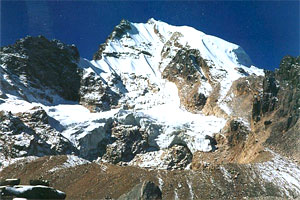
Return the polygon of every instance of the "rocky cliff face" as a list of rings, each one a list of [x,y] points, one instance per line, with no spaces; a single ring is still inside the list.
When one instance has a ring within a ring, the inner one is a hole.
[[[299,67],[300,66],[299,62],[300,57],[294,58],[296,57],[286,56],[281,61],[279,69],[275,70],[275,72],[268,72],[265,77],[263,84],[263,92],[261,96],[256,98],[253,104],[253,120],[261,124],[265,130],[270,134],[266,142],[266,144],[287,155],[291,156],[299,162],[299,129],[299,116],[300,112],[299,93],[300,88]]]
[[[188,111],[194,112],[202,110],[206,103],[208,95],[198,91],[202,84],[208,83],[209,74],[208,76],[209,70],[207,64],[204,59],[200,55],[199,50],[189,49],[180,49],[170,63],[164,70],[162,74],[162,77],[176,84],[181,103]],[[205,75],[204,70],[206,73]]]
[[[97,198],[92,194],[86,193],[92,186],[84,180],[93,183],[103,181],[114,185],[114,194],[110,187],[99,189],[95,188],[103,198],[130,198],[133,194],[137,198],[146,199],[151,197],[160,199],[179,198],[203,199],[212,198],[261,198],[270,196],[286,198],[295,198],[300,195],[299,140],[299,80],[300,74],[299,59],[288,56],[283,59],[278,70],[274,72],[264,71],[251,65],[251,60],[241,47],[218,38],[208,35],[189,27],[177,27],[151,19],[146,23],[131,23],[123,19],[96,53],[92,62],[80,57],[76,47],[63,44],[56,40],[50,41],[43,37],[27,37],[18,41],[13,46],[1,47],[0,58],[0,120],[1,168],[8,166],[0,175],[4,178],[15,172],[14,168],[27,159],[28,164],[23,166],[25,171],[20,171],[19,176],[38,178],[39,173],[51,179],[55,176],[60,177],[68,169],[64,179],[56,182],[57,189],[67,190],[67,197]],[[71,188],[81,186],[82,191],[75,193],[65,186],[74,178],[72,174],[84,172],[89,174],[77,178]],[[37,172],[33,170],[42,163],[46,167]],[[133,181],[128,177],[138,171]],[[118,170],[119,176],[112,175],[114,170]],[[102,174],[100,178],[95,178],[96,174]],[[104,174],[110,170],[112,174]],[[121,185],[129,181],[129,185]]]
[[[29,37],[19,40],[13,45],[5,47],[1,47],[1,64],[3,67],[1,68],[2,76],[1,81],[2,89],[6,89],[5,93],[10,93],[14,92],[26,98],[30,101],[34,100],[26,93],[29,93],[37,99],[45,99],[51,102],[53,99],[42,89],[47,88],[53,90],[62,97],[68,100],[77,101],[79,98],[78,92],[80,85],[80,77],[78,68],[76,62],[79,62],[79,54],[77,48],[73,46],[66,45],[56,40],[50,41],[42,36],[36,37]],[[28,88],[36,89],[40,94],[37,94]],[[8,88],[15,87],[13,91]]]
[[[20,113],[15,115],[10,112],[1,111],[0,116],[1,120],[0,131],[0,135],[2,159],[15,158],[26,156],[42,156],[49,155],[66,154],[70,154],[76,152],[76,150],[72,145],[69,140],[62,136],[59,131],[51,127],[50,123],[55,123],[55,120],[50,118],[43,109],[39,107],[36,107],[26,112]]]

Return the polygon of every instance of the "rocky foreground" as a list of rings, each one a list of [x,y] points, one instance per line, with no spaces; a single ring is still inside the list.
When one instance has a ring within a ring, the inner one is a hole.
[[[51,186],[66,193],[66,199],[255,199],[272,199],[276,198],[295,199],[300,197],[300,120],[300,57],[287,56],[283,58],[278,69],[273,72],[253,67],[250,59],[241,47],[212,36],[207,35],[190,27],[176,27],[151,19],[146,23],[133,23],[123,20],[96,52],[92,61],[81,58],[75,45],[67,45],[55,40],[50,41],[42,36],[36,37],[26,37],[7,47],[1,47],[0,56],[0,158],[1,164],[0,179],[20,178],[23,185],[32,180],[50,180]]]

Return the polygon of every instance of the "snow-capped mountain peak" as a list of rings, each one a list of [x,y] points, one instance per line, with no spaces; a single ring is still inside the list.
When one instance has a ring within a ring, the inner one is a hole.
[[[283,59],[279,70],[272,72],[264,71],[253,66],[249,57],[240,46],[202,32],[187,26],[174,26],[151,18],[145,23],[133,23],[123,19],[114,29],[105,42],[101,45],[91,61],[80,57],[77,48],[73,45],[66,45],[56,40],[50,41],[43,36],[20,39],[14,44],[0,49],[0,170],[11,163],[26,165],[32,170],[35,162],[52,175],[71,171],[72,177],[83,167],[85,172],[97,169],[98,163],[104,180],[110,174],[114,176],[116,170],[130,177],[139,170],[154,175],[153,180],[157,178],[166,199],[181,196],[187,197],[187,190],[192,198],[212,197],[211,192],[218,188],[219,193],[213,193],[215,198],[234,198],[267,196],[277,190],[276,195],[287,198],[300,196],[299,167],[291,160],[282,158],[287,155],[299,160],[299,100],[299,89],[299,58],[287,57]],[[201,196],[204,191],[198,191],[199,179],[208,184],[207,196]],[[225,190],[236,191],[236,185],[242,186],[239,195],[226,194]],[[156,169],[158,173],[153,173],[147,170],[128,167],[127,165]],[[177,169],[176,173],[162,171],[158,169]],[[126,166],[120,170],[111,164]],[[186,170],[203,170],[192,174]],[[87,180],[91,180],[92,173],[82,173],[88,175]],[[45,159],[45,155],[69,155],[67,156],[51,156]],[[138,174],[136,180],[140,182],[142,176]],[[175,189],[170,189],[169,185],[174,185]],[[240,185],[241,181],[248,183]],[[73,171],[76,164],[76,173]],[[96,170],[97,177],[100,172]]]
[[[136,125],[149,135],[149,148],[167,149],[175,144],[183,144],[188,147],[191,152],[212,150],[213,146],[206,137],[212,137],[224,128],[227,118],[236,117],[236,112],[229,103],[233,95],[230,89],[237,79],[251,75],[264,75],[262,70],[252,66],[250,59],[241,47],[213,36],[208,35],[191,27],[183,26],[174,26],[151,18],[147,23],[132,23],[124,19],[115,28],[104,44],[100,45],[99,49],[94,56],[94,60],[90,61],[79,57],[75,47],[66,46],[57,41],[50,42],[42,37],[36,39],[26,38],[20,41],[19,50],[23,53],[22,44],[28,44],[29,51],[24,50],[23,60],[18,61],[20,66],[18,73],[23,74],[26,79],[30,78],[28,82],[13,75],[14,66],[6,62],[1,66],[4,73],[2,81],[5,86],[24,88],[16,93],[11,91],[0,107],[6,110],[11,111],[29,109],[35,106],[40,106],[46,111],[48,115],[58,121],[62,136],[68,138],[79,151],[82,156],[92,157],[89,152],[104,138],[105,133],[92,143],[83,138],[93,137],[99,130],[108,131],[113,120],[120,121],[120,116],[133,116],[134,125]],[[61,106],[58,102],[64,102],[59,98],[68,92],[68,88],[79,92],[70,99],[78,102],[85,108],[80,108],[76,105]],[[34,78],[27,74],[24,67],[28,61],[28,57],[34,57],[39,73],[33,72]],[[66,82],[63,78],[55,82],[39,77],[46,68],[49,77],[67,76]],[[59,63],[65,70],[61,72],[61,68],[55,68],[52,64],[52,60],[59,60],[54,56],[63,55],[71,58],[66,63],[64,56]],[[45,53],[36,57],[30,52],[35,52],[34,48],[43,48]],[[86,108],[97,113],[101,111],[110,111],[106,114],[88,114]],[[3,59],[15,51],[7,47]],[[85,113],[83,118],[73,117],[80,112]],[[27,88],[32,88],[36,84],[40,84],[41,88],[33,90]],[[71,85],[69,80],[71,75],[76,78]],[[79,112],[71,111],[70,107],[74,107]],[[154,123],[158,124],[155,129],[151,128]],[[74,64],[78,64],[78,69],[74,68]],[[15,104],[17,98],[21,103]],[[58,55],[51,53],[52,49]],[[12,71],[6,71],[11,67]],[[32,105],[28,104],[28,98]],[[114,113],[119,113],[114,117]]]
[[[68,106],[56,105],[50,102],[46,104],[39,100],[37,101],[32,98],[33,102],[44,109],[48,115],[59,122],[62,136],[68,138],[83,156],[90,156],[88,152],[98,144],[84,144],[83,139],[97,133],[100,129],[107,132],[111,123],[115,120],[122,124],[121,117],[133,116],[134,124],[149,135],[148,142],[151,148],[166,149],[175,144],[183,144],[193,153],[199,150],[204,151],[211,151],[213,146],[206,137],[212,137],[224,128],[227,118],[234,117],[236,113],[228,102],[234,96],[230,90],[234,81],[251,74],[258,75],[263,75],[262,70],[251,66],[250,58],[239,46],[186,26],[173,26],[163,22],[151,19],[146,23],[132,23],[124,19],[115,28],[104,44],[100,46],[92,61],[76,57],[71,47],[64,46],[61,42],[48,42],[41,36],[36,43],[31,37],[19,42],[24,43],[33,43],[38,49],[40,44],[61,52],[67,57],[68,53],[72,53],[72,60],[65,62],[67,73],[80,78],[72,84],[73,90],[79,90],[79,95],[73,98],[94,113],[88,114],[86,109],[73,105]],[[50,87],[52,92],[59,91],[59,95],[65,93],[52,82],[37,77],[43,86]],[[77,118],[72,115],[79,112],[71,111],[71,107],[84,113],[85,118]],[[17,101],[7,99],[0,107],[13,111],[7,105]],[[7,76],[11,78],[2,79],[6,86],[10,84],[7,80],[18,80],[13,76]],[[106,111],[116,109],[106,114],[95,114],[100,111]],[[23,94],[27,99],[30,95],[26,93],[28,89],[24,88]],[[105,138],[104,133],[97,136],[99,141]],[[24,98],[25,103],[18,104],[27,108],[28,104]],[[52,76],[50,64],[48,69],[48,76]],[[80,67],[76,70],[73,66],[74,62]],[[20,88],[24,87],[21,82],[16,82]],[[155,129],[151,128],[154,122],[158,125]],[[61,87],[65,88],[64,82],[60,81]],[[29,54],[24,53],[24,61]],[[45,62],[41,69],[49,65]],[[3,64],[3,69],[7,69],[7,64]],[[30,84],[36,80],[32,77]],[[47,98],[52,98],[49,92]],[[43,93],[43,88],[38,92]],[[52,54],[50,54],[46,59],[50,58]]]
[[[147,56],[154,57],[155,59],[162,60],[163,47],[168,48],[167,50],[172,52],[184,47],[191,49],[197,49],[201,52],[201,56],[205,59],[217,65],[238,66],[250,67],[252,63],[249,57],[242,48],[234,44],[213,36],[208,35],[191,27],[185,26],[173,26],[163,22],[154,20],[152,17],[147,23],[132,23],[125,20],[122,20],[120,24],[115,28],[113,32],[107,40],[104,48],[100,48],[98,52],[95,55],[103,53],[105,57],[114,56],[120,56],[120,59],[130,55],[134,58],[138,59],[140,54]],[[177,46],[168,47],[166,47],[175,42]],[[96,55],[94,60],[101,60]]]
[[[220,103],[224,99],[233,82],[239,78],[247,76],[251,74],[264,75],[263,70],[254,67],[249,57],[241,47],[216,37],[208,35],[191,27],[183,26],[173,26],[163,22],[157,21],[152,18],[146,23],[132,23],[124,20],[115,28],[113,32],[104,44],[100,46],[99,50],[95,55],[92,64],[101,70],[109,74],[114,73],[121,75],[125,73],[140,75],[148,78],[151,83],[159,84],[163,81],[162,74],[169,64],[174,61],[180,50],[181,53],[192,49],[197,51],[197,56],[192,59],[199,57],[210,68],[198,67],[199,63],[195,63],[194,67],[204,79],[202,79],[198,89],[207,95],[215,85],[220,85]],[[181,55],[184,57],[189,55]]]

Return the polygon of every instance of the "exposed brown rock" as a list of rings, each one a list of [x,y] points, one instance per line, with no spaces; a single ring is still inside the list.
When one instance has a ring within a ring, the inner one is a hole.
[[[167,164],[167,169],[185,169],[192,161],[193,155],[187,147],[180,145],[175,145],[170,148],[166,150],[167,151],[163,153],[162,158]]]
[[[201,110],[206,105],[207,97],[203,94],[198,92],[198,90],[201,85],[201,80],[208,81],[206,76],[202,72],[202,68],[207,68],[207,65],[203,58],[201,58],[199,50],[189,49],[185,49],[183,48],[178,51],[175,56],[170,63],[164,70],[162,74],[163,78],[175,83],[178,89],[178,93],[180,98],[181,103],[185,108],[191,112],[196,112]]]
[[[154,183],[149,181],[144,181],[143,183],[139,184],[136,186],[129,192],[121,196],[118,200],[129,200],[133,199],[144,200],[161,200],[162,198],[162,193],[158,186]]]
[[[145,136],[141,131],[140,133],[139,127],[130,125],[121,125],[114,127],[112,130],[112,143],[107,145],[106,148],[105,153],[103,157],[105,159],[111,163],[116,164],[122,161],[127,162],[133,159],[136,154],[147,151],[148,145]]]

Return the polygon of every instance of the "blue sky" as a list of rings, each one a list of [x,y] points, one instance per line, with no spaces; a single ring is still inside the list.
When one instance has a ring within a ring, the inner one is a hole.
[[[82,57],[91,59],[94,53],[97,51],[99,44],[103,43],[113,29],[123,18],[133,22],[145,22],[152,17],[158,20],[161,20],[173,25],[186,25],[191,26],[208,34],[213,35],[242,46],[251,58],[255,65],[259,67],[272,70],[278,67],[282,57],[286,55],[291,55],[296,56],[300,55],[300,49],[299,1],[109,1],[1,1],[1,46],[12,44],[18,39],[27,35],[43,35],[50,39],[55,38],[69,44],[75,44],[78,48]]]

